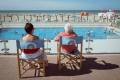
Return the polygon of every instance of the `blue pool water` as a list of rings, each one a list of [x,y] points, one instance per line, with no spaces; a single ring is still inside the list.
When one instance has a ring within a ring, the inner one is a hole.
[[[111,34],[109,30],[105,30],[107,29],[103,27],[75,27],[74,29],[74,33],[75,32],[79,35],[83,36],[85,40],[86,36],[87,37],[88,32],[91,32],[91,37],[94,39],[106,39],[108,35],[109,36],[113,36],[117,34],[111,32]],[[65,30],[61,27],[56,27],[58,28],[54,27],[55,28],[51,27],[49,28],[47,27],[43,28],[35,28],[34,34],[42,38],[46,38],[51,40],[54,39],[55,36],[60,32],[64,31]],[[23,28],[3,28],[1,29],[0,30],[0,39],[19,39],[24,35],[26,34]]]

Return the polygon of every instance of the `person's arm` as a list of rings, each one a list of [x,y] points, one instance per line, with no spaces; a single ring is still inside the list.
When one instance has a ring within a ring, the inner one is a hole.
[[[59,41],[61,36],[60,35],[59,33],[54,39],[54,41]]]

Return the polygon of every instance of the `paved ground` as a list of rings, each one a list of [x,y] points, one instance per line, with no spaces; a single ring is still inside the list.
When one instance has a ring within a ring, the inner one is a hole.
[[[49,65],[47,69],[47,73],[46,71],[47,76],[45,77],[39,77],[33,78],[34,77],[29,78],[25,78],[20,80],[120,80],[120,54],[94,54],[92,55],[84,55],[86,59],[83,63],[83,67],[82,67],[81,71],[74,71],[66,69],[62,71],[58,71],[58,69],[56,63],[56,56],[48,56],[49,61]],[[19,80],[18,77],[17,66],[17,62],[16,55],[0,55],[0,80]]]

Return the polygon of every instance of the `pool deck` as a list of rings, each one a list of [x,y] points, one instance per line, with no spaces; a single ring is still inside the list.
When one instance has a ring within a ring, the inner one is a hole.
[[[20,80],[120,80],[120,54],[116,54],[112,53],[114,54],[94,54],[86,55],[86,54],[84,55],[85,59],[83,62],[83,66],[81,70],[82,71],[77,71],[67,70],[67,69],[63,71],[59,71],[56,64],[56,55],[48,55],[48,58],[49,62],[48,67],[46,71],[46,77],[42,77],[26,78]],[[16,55],[0,55],[0,80],[19,80],[18,77],[17,66],[17,62]]]

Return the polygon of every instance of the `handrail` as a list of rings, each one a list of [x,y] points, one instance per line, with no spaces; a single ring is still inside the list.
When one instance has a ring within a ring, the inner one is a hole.
[[[86,49],[86,53],[92,53],[90,52],[94,49],[90,46],[91,44],[91,42],[93,42],[92,36],[92,32],[90,31],[88,31],[86,35],[87,36],[86,39],[87,44],[88,42],[87,48],[84,49]]]
[[[1,49],[1,51],[5,51],[2,53],[6,54],[10,53],[8,51],[11,49],[7,48],[6,42],[7,44],[8,42],[8,40],[0,40],[0,43],[3,43],[4,44],[4,48]]]

